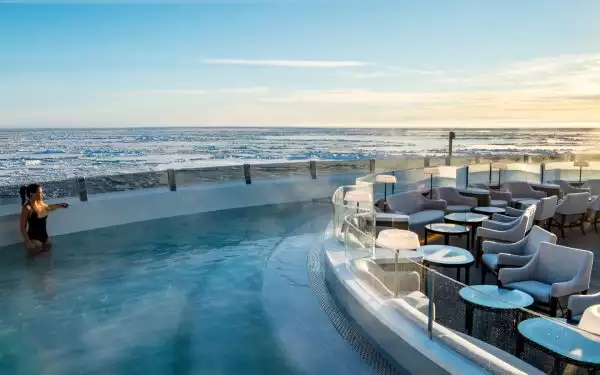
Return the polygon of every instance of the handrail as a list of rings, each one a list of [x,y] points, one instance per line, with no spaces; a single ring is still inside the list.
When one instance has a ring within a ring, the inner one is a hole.
[[[146,171],[124,174],[97,176],[80,176],[64,180],[42,181],[46,188],[45,192],[50,198],[71,197],[79,196],[81,201],[86,201],[90,194],[150,188],[166,188],[175,192],[179,186],[187,184],[245,180],[246,184],[251,184],[254,180],[284,177],[296,177],[317,179],[321,176],[342,173],[367,173],[361,180],[367,180],[371,176],[381,173],[392,173],[431,166],[442,166],[448,164],[445,158],[426,158],[407,158],[371,160],[325,160],[295,161],[280,163],[215,166],[198,168],[171,169],[159,171]],[[455,167],[475,162],[488,164],[498,160],[514,162],[529,160],[530,164],[547,162],[546,166],[540,165],[542,182],[551,169],[548,164],[566,162],[573,159],[572,154],[562,156],[550,155],[545,156],[499,157],[453,157],[451,162]],[[0,185],[0,206],[5,199],[17,201],[19,185]],[[392,194],[396,192],[396,186],[392,185]]]

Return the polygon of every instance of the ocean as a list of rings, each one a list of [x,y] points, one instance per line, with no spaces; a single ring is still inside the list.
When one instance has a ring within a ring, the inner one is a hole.
[[[83,176],[96,176],[182,168],[308,160],[353,160],[446,155],[448,144],[448,130],[416,129],[264,128],[123,128],[119,129],[0,129],[0,185],[11,185],[29,183],[33,181],[50,181]],[[600,150],[600,128],[587,129],[455,129],[454,155],[467,155],[550,154]]]

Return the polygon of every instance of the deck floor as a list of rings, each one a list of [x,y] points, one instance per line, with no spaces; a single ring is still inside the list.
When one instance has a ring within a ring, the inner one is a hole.
[[[508,323],[512,321],[514,312],[504,313],[490,313],[476,310],[474,314],[474,336],[503,349],[512,352],[516,338],[514,328]],[[458,293],[460,289],[460,284],[450,282],[440,277],[434,283],[434,300],[436,308],[436,321],[453,329],[464,332],[465,313],[464,306]],[[561,238],[557,231],[553,230],[558,237],[558,244],[571,247],[592,251],[596,258],[593,266],[591,283],[589,293],[597,293],[600,289],[600,234],[595,233],[593,229],[588,227],[584,236],[578,228],[567,229],[565,239]],[[523,359],[548,373],[551,371],[553,363],[552,357],[526,345]],[[470,285],[481,284],[481,269],[473,265],[470,269]],[[569,365],[564,369],[564,374],[587,374],[586,370]],[[437,271],[454,279],[456,278],[456,269],[433,267]],[[453,236],[450,239],[450,245],[466,247],[466,240]],[[443,244],[443,237],[437,235],[428,236],[428,244]],[[495,284],[496,278],[492,273],[486,273],[486,284]],[[562,301],[562,308],[566,310],[566,301]],[[460,280],[464,282],[464,276]]]

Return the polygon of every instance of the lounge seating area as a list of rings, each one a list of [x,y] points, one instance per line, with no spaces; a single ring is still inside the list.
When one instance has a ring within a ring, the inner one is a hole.
[[[477,199],[460,194],[457,189],[450,187],[435,188],[432,192],[433,199],[427,198],[421,190],[387,195],[387,207],[391,212],[408,216],[408,229],[419,234],[423,244],[422,228],[429,224],[455,222],[447,220],[449,214],[464,215],[464,225],[470,227],[477,241],[471,252],[475,261],[467,266],[467,272],[473,273],[469,285],[495,285],[502,290],[518,291],[532,298],[533,305],[522,305],[547,317],[543,323],[549,325],[549,316],[572,325],[600,335],[600,269],[594,267],[594,254],[600,250],[600,238],[597,234],[597,225],[600,220],[600,198],[590,196],[591,187],[576,188],[554,179],[554,185],[561,186],[560,200],[557,195],[547,196],[546,192],[537,190],[525,182],[507,182],[497,191],[484,187],[498,198],[508,203],[485,207],[477,207]],[[561,374],[565,365],[574,365],[584,370],[600,369],[593,356],[588,363],[583,355],[574,359],[562,352],[562,347],[558,346],[556,350],[540,336],[531,335],[531,327],[538,323],[533,315],[521,322],[515,321],[514,339],[517,343],[517,354],[522,355],[523,345],[540,348],[554,358],[551,370]],[[430,302],[436,304],[436,316],[443,320],[446,316],[450,326],[457,321],[455,309],[463,304],[458,298],[445,296],[450,286],[435,291],[436,298],[430,300],[423,274],[419,284],[419,295],[411,304],[425,315]],[[438,250],[436,261],[427,263],[433,265],[435,270],[452,278],[457,257],[465,244],[463,236],[450,236],[452,242],[447,251],[453,257],[445,261]],[[388,271],[378,276],[389,292],[394,291],[394,275]],[[397,291],[398,295],[414,293],[416,284],[402,281],[404,285],[414,285],[410,291]],[[440,241],[443,237],[433,234],[427,239],[432,242]],[[599,341],[589,347],[600,350],[600,336],[596,336]],[[384,246],[392,251],[395,247],[388,241]],[[583,335],[572,342],[587,342]],[[471,310],[462,320],[473,319]],[[427,256],[426,252],[418,257],[425,263]],[[437,245],[443,252],[445,247]]]

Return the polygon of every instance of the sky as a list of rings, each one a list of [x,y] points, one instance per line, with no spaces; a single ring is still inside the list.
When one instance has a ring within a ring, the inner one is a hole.
[[[7,3],[0,0],[0,127],[239,126],[334,126],[338,127],[439,126],[600,126],[600,0],[511,0],[495,1],[463,0],[416,1],[340,0],[205,1],[164,4],[132,2],[117,4],[95,2],[86,4]]]

